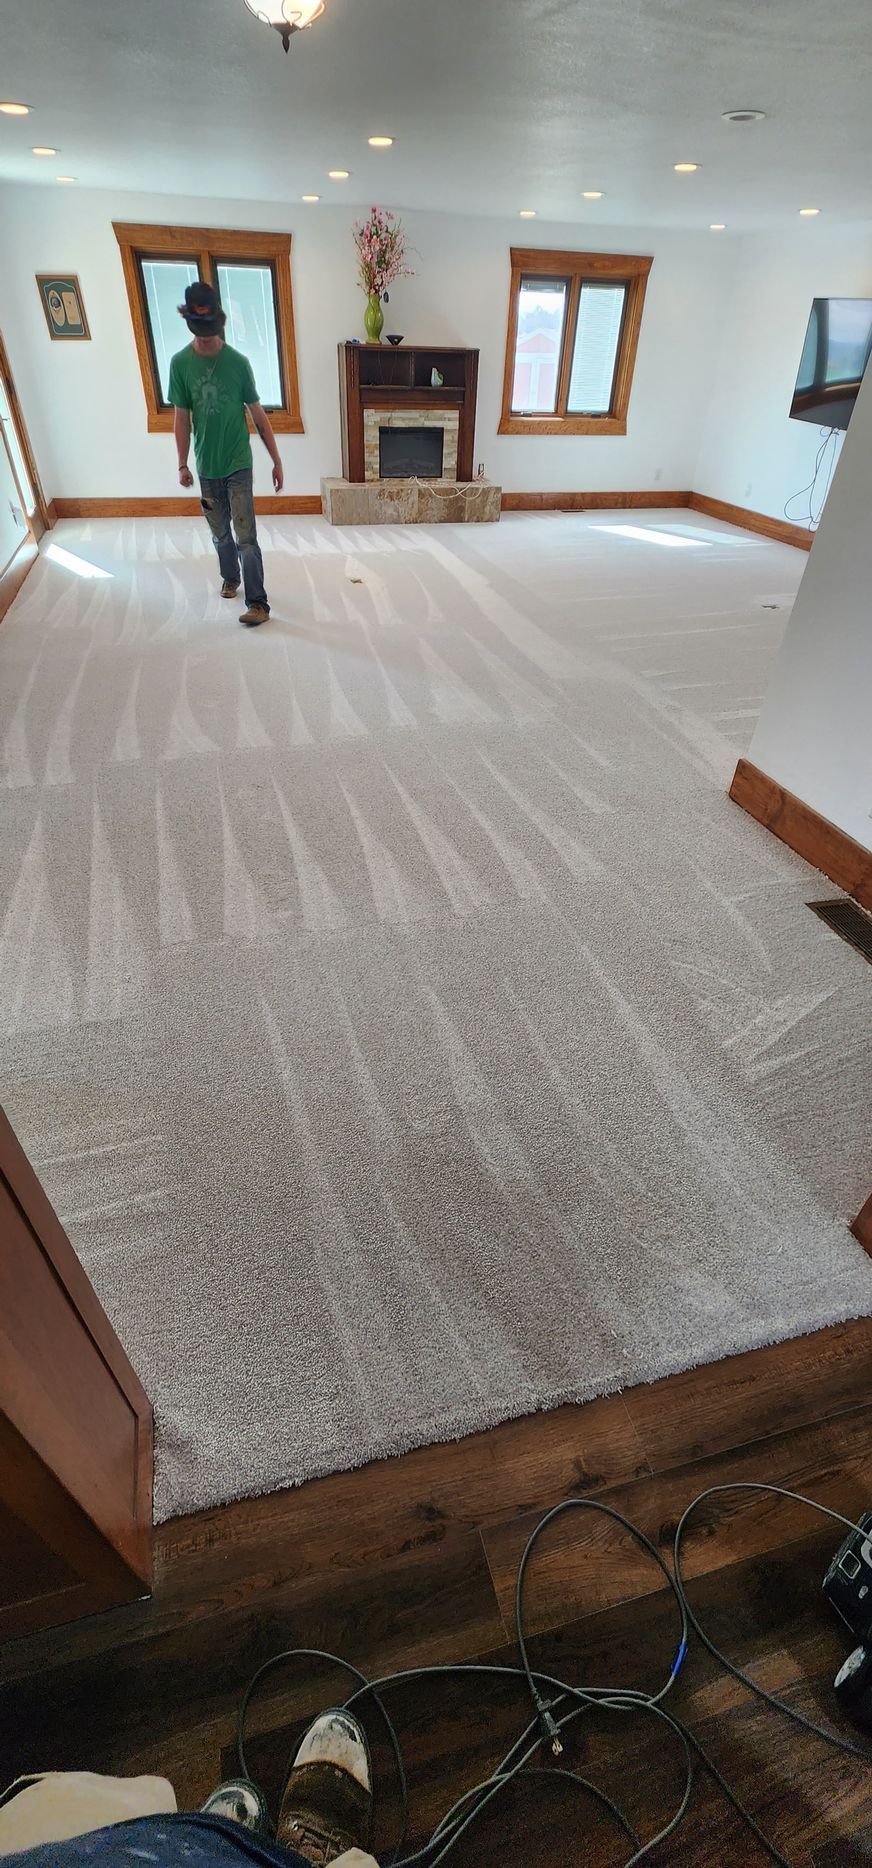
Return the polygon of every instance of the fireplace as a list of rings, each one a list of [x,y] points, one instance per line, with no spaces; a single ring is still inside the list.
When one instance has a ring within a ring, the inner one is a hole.
[[[414,477],[437,479],[442,478],[445,434],[444,428],[431,425],[412,427],[397,427],[384,425],[379,428],[379,477],[383,479]]]
[[[353,482],[386,482],[394,493],[399,479],[438,481],[442,484],[471,481],[474,470],[474,444],[478,351],[450,347],[385,346],[346,343],[339,346],[340,397],[343,477]],[[415,460],[415,430],[435,430],[443,448],[440,468],[433,437],[418,437],[425,452]],[[413,431],[410,436],[388,440],[382,452],[382,433],[385,429]],[[402,448],[408,465],[405,473],[396,463]]]
[[[473,479],[476,400],[479,352],[455,347],[384,346],[347,341],[339,346],[339,375],[343,477],[325,477],[321,483],[323,512],[331,525],[497,523],[501,515],[501,488],[483,477]]]

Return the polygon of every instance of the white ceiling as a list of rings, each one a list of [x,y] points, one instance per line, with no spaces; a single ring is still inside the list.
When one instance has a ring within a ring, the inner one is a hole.
[[[277,36],[257,22],[239,0],[3,0],[0,33],[0,95],[33,105],[25,120],[0,116],[0,177],[29,183],[71,173],[85,186],[294,202],[305,191],[351,205],[378,199],[399,207],[514,216],[530,206],[545,220],[703,228],[718,220],[738,229],[801,227],[872,217],[872,35],[869,0],[326,0],[326,14],[284,54]],[[721,112],[737,105],[763,108],[768,120],[745,129],[722,123]],[[392,151],[373,153],[365,139],[381,131],[397,138]],[[676,176],[671,166],[682,159],[702,164],[697,176]],[[34,143],[56,145],[58,159],[33,158]],[[327,181],[330,166],[352,171],[344,185]],[[823,209],[817,222],[797,220],[800,206]],[[601,204],[582,203],[585,187],[605,190]]]

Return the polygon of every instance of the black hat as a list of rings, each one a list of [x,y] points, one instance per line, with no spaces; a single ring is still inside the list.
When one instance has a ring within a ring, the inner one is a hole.
[[[223,311],[217,291],[208,283],[196,282],[186,287],[184,304],[177,308],[194,335],[219,335],[226,322],[226,315]]]

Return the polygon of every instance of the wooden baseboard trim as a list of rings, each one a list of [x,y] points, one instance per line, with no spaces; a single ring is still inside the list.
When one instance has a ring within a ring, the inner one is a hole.
[[[865,908],[872,910],[872,854],[846,834],[743,757],[739,760],[729,792],[730,797],[753,817]]]
[[[740,528],[804,550],[810,550],[815,534],[807,528],[695,492],[691,495],[689,503],[692,509]]]
[[[853,1223],[850,1229],[869,1255],[872,1256],[872,1194]]]
[[[655,489],[643,491],[625,491],[591,492],[575,491],[502,493],[502,511],[553,511],[578,512],[588,510],[622,510],[652,508],[688,507],[692,502],[692,494],[686,490]]]
[[[0,575],[0,623],[2,621],[24,582],[38,555],[38,545],[32,537],[22,542],[10,563]]]
[[[50,503],[57,519],[182,517],[201,516],[201,506],[198,497],[180,497],[100,498],[56,498]],[[283,495],[259,495],[255,497],[255,511],[262,515],[304,515],[321,514],[321,495]]]
[[[501,508],[505,511],[569,511],[688,507],[694,498],[688,490],[655,489],[650,491],[503,493]],[[50,511],[55,519],[197,516],[201,510],[198,497],[95,498],[56,498],[51,502]],[[321,515],[322,505],[320,494],[303,495],[255,496],[255,508],[258,513],[278,515]]]
[[[47,525],[50,530],[57,522],[58,516],[56,500],[52,500],[48,504],[46,508]]]
[[[661,508],[689,508],[744,529],[808,551],[815,535],[807,529],[691,491],[657,488],[639,491],[616,490],[610,491],[503,492],[501,505],[504,512],[630,510]],[[48,508],[50,525],[61,519],[186,517],[200,515],[200,503],[196,497],[165,497],[125,498],[54,498]],[[264,516],[321,515],[322,505],[320,494],[302,495],[256,495],[255,512]]]

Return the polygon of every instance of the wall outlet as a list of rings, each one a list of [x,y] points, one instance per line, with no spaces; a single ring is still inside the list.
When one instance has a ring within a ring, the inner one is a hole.
[[[745,497],[751,496],[752,491],[752,482],[747,482],[745,489]]]
[[[480,480],[485,478],[485,462],[479,462],[477,472],[477,476]]]
[[[655,482],[659,482],[662,477],[662,468],[658,467],[654,473],[654,478]]]

